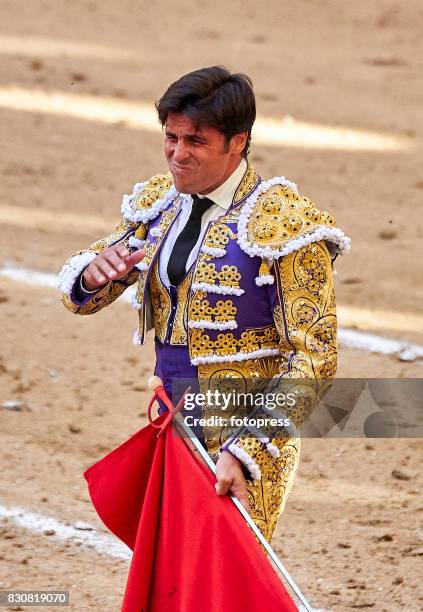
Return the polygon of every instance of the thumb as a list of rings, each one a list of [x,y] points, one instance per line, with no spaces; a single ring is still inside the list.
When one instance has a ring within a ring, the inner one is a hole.
[[[127,269],[127,270],[131,269],[145,257],[145,252],[141,249],[136,251],[131,254],[126,258],[125,262]]]
[[[230,482],[226,481],[218,480],[215,485],[215,488],[217,495],[222,496],[227,494],[230,488],[231,484]]]

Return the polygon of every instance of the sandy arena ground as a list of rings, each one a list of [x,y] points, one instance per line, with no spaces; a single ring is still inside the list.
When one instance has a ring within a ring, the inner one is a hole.
[[[121,196],[136,182],[165,169],[159,130],[137,128],[119,118],[109,125],[100,119],[78,117],[77,101],[94,102],[95,112],[101,113],[106,98],[119,105],[128,101],[151,104],[174,78],[197,67],[220,63],[251,75],[254,81],[260,117],[282,119],[288,116],[312,126],[358,129],[360,146],[331,146],[323,136],[315,146],[256,142],[250,160],[264,177],[282,174],[298,183],[301,191],[332,212],[353,242],[352,254],[337,263],[336,289],[342,325],[422,345],[421,221],[423,124],[421,111],[423,52],[421,29],[423,6],[418,0],[337,2],[327,0],[206,2],[181,0],[176,3],[78,0],[0,0],[0,110],[1,130],[0,263],[56,274],[69,254],[108,232],[118,220]],[[93,317],[74,317],[61,306],[58,291],[0,278],[0,404],[9,399],[25,402],[22,411],[1,410],[0,507],[20,506],[70,525],[85,520],[106,534],[91,505],[82,475],[85,469],[145,424],[146,381],[153,368],[153,339],[141,350],[130,344],[136,318],[128,306],[117,304]],[[423,609],[420,560],[423,554],[422,445],[418,439],[304,440],[300,471],[274,541],[275,548],[312,604],[326,610],[416,611]],[[129,564],[70,541],[57,541],[52,533],[35,534],[1,518],[0,589],[69,589],[72,611],[119,611]],[[422,377],[422,362],[340,347],[339,377]],[[66,113],[51,112],[51,93],[68,95]],[[381,137],[376,149],[367,131]]]

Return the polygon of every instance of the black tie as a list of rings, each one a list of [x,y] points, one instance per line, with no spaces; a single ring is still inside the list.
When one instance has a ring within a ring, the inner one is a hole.
[[[184,277],[186,264],[189,255],[197,241],[200,233],[201,225],[201,219],[203,214],[214,202],[207,198],[200,198],[196,195],[192,195],[193,203],[190,215],[186,224],[182,231],[177,238],[170,256],[167,270],[170,283],[177,287]]]

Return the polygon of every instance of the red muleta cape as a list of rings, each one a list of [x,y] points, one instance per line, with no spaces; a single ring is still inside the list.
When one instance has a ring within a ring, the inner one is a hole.
[[[229,610],[247,612],[293,612],[298,610],[252,532],[230,499],[217,496],[214,486],[216,479],[212,472],[198,460],[169,422],[169,415],[163,415],[137,433],[105,457],[86,470],[84,474],[95,509],[106,526],[133,551],[121,612],[225,612]],[[163,428],[159,437],[157,425]]]

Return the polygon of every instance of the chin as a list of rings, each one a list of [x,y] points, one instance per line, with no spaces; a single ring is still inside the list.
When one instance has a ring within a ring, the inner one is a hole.
[[[176,189],[178,192],[188,194],[197,193],[196,189],[192,185],[190,182],[182,180],[180,178],[173,176],[174,180],[174,184]]]

